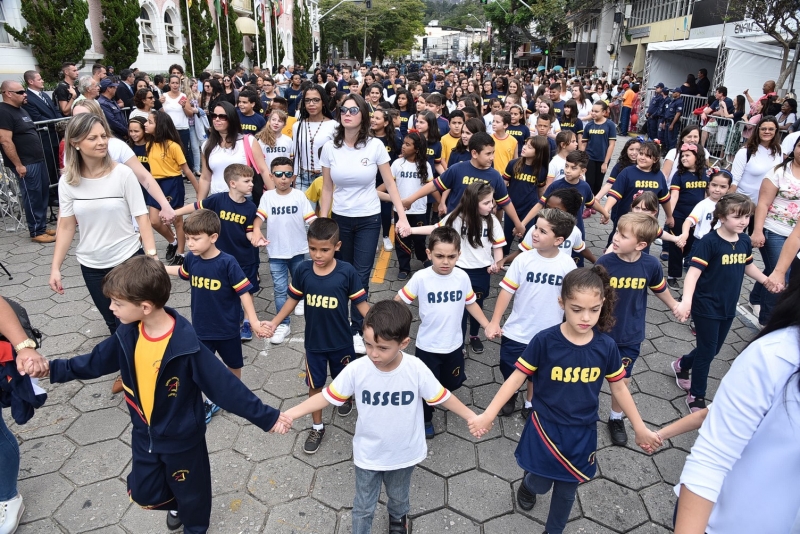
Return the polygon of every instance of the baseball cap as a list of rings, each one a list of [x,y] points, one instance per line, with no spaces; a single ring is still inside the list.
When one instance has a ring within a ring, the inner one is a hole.
[[[115,82],[111,79],[107,77],[100,81],[100,87],[101,91],[105,91],[107,88],[112,87],[117,87],[118,83]]]
[[[665,88],[665,84],[663,83],[659,83],[655,85],[655,89],[656,88],[664,89]]]
[[[672,92],[682,93],[682,88],[679,86],[672,90]]]

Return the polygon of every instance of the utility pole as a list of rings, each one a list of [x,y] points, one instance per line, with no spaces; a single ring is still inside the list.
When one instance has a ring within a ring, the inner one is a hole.
[[[363,56],[363,60],[362,64],[366,64],[367,50],[366,46],[367,40],[367,16],[365,13],[365,22],[364,35]]]

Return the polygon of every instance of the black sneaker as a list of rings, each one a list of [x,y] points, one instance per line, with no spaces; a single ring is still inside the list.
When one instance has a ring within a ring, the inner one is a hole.
[[[623,446],[627,444],[628,438],[623,419],[608,419],[608,428],[612,443],[618,446]]]
[[[165,258],[167,262],[171,262],[174,258],[176,254],[177,250],[177,244],[168,244],[167,246]]]
[[[170,266],[179,266],[183,265],[185,257],[181,254],[175,254],[173,258],[169,263]]]
[[[524,482],[521,482],[517,492],[517,503],[521,509],[526,511],[530,511],[534,506],[537,500],[536,495],[529,492],[525,487]]]
[[[180,519],[177,511],[168,511],[166,521],[167,528],[170,530],[176,530],[182,526],[182,522]]]
[[[469,341],[470,347],[471,352],[475,354],[480,354],[484,352],[484,347],[481,341],[478,337],[470,337]]]
[[[407,279],[409,275],[409,273],[404,271],[400,271],[398,274],[398,279],[399,281],[403,281]]]
[[[322,440],[325,434],[325,429],[317,430],[312,428],[306,440],[304,445],[303,450],[306,454],[313,454],[317,452],[320,446]]]
[[[523,420],[527,420],[531,417],[532,407],[526,407],[524,405],[520,412],[521,416],[522,416]]]
[[[499,416],[510,416],[516,408],[516,393],[508,401],[503,407],[500,412]]]
[[[353,404],[352,398],[348,398],[345,403],[337,407],[337,412],[339,416],[344,417],[348,416],[352,411]]]
[[[676,291],[680,289],[680,285],[678,279],[676,278],[668,277],[667,280],[667,284],[671,289],[676,290]]]
[[[412,530],[411,525],[411,520],[405,515],[400,518],[389,517],[389,534],[411,534]]]

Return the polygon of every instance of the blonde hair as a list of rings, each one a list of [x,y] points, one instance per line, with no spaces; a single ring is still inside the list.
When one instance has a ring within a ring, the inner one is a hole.
[[[617,230],[630,231],[636,238],[638,242],[646,242],[649,246],[655,240],[658,235],[660,228],[658,221],[651,215],[644,213],[634,213],[630,212],[621,216],[617,224]]]
[[[273,114],[277,114],[280,119],[285,125],[288,116],[287,113],[281,110],[272,110],[267,117],[267,125],[255,134],[257,140],[270,147],[274,147],[276,143],[275,134],[270,127],[269,122]]]
[[[82,99],[82,100],[75,102],[73,106],[73,115],[74,113],[74,109],[81,107],[86,109],[92,114],[102,118],[105,120],[105,116],[99,103],[94,99]]]
[[[112,137],[108,125],[104,119],[91,113],[86,114],[80,114],[72,118],[69,123],[66,130],[64,143],[65,163],[63,174],[66,183],[71,186],[77,186],[81,183],[83,157],[76,145],[84,140],[89,134],[94,127],[98,124],[102,125],[105,132],[109,139]],[[111,169],[115,165],[107,151],[103,159],[103,169]]]

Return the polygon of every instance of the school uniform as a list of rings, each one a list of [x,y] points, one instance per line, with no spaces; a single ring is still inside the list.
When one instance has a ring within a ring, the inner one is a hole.
[[[150,167],[146,148],[146,144],[141,145],[131,145],[131,149],[136,156],[138,160],[149,173],[150,171]]]
[[[244,134],[254,135],[259,131],[265,127],[267,123],[265,118],[256,112],[249,116],[244,115],[237,107],[237,111],[241,124],[241,129]]]
[[[460,151],[454,150],[450,152],[447,164],[448,169],[458,163],[463,162],[469,162],[472,158],[469,150]]]
[[[691,213],[692,209],[700,202],[704,200],[708,184],[708,180],[704,173],[700,175],[690,172],[679,173],[673,179],[670,186],[671,195],[675,191],[679,196],[673,212],[674,224],[672,232],[680,234],[684,223]],[[691,228],[685,245],[682,250],[675,243],[669,242],[668,277],[673,278],[680,278],[683,273],[683,263],[690,253],[694,242],[693,230]],[[665,227],[665,231],[671,230]]]
[[[523,162],[520,171],[515,173],[514,169],[520,160],[515,159],[507,163],[503,173],[503,179],[508,182],[508,193],[521,220],[539,201],[538,189],[546,184],[547,174],[547,167],[535,169]],[[504,232],[507,243],[503,254],[508,255],[510,246],[514,238],[514,225],[509,217],[504,217]],[[533,222],[527,226],[532,226]]]
[[[441,193],[449,189],[451,190],[446,202],[447,212],[452,212],[458,204],[466,188],[473,182],[480,181],[487,183],[494,188],[494,199],[498,206],[502,207],[511,202],[506,186],[499,172],[493,168],[485,169],[479,169],[470,162],[462,162],[450,167],[440,176],[434,179],[435,188]]]
[[[658,199],[659,203],[663,205],[669,202],[670,194],[663,173],[659,171],[644,171],[633,165],[622,170],[615,180],[608,194],[614,197],[617,201],[612,208],[610,215],[612,223],[612,228],[609,234],[607,246],[611,244],[619,218],[630,211],[632,202],[635,197],[646,191],[652,191]]]
[[[403,238],[397,233],[395,237],[396,243],[395,249],[398,262],[399,271],[407,273],[411,271],[410,261],[413,253],[419,261],[423,262],[427,260],[426,247],[427,236],[421,235],[409,235]],[[422,187],[417,162],[409,162],[404,158],[400,158],[391,165],[391,171],[394,178],[401,198],[407,198]],[[415,201],[405,213],[410,226],[423,226],[427,224],[427,201],[424,197]],[[433,180],[431,165],[426,162],[428,182]],[[399,218],[395,213],[395,221],[398,222]]]
[[[582,135],[584,130],[584,125],[582,120],[578,118],[569,119],[562,117],[560,124],[561,130],[569,130],[574,132],[579,139]]]
[[[586,146],[585,150],[589,157],[589,162],[586,173],[586,181],[591,187],[594,194],[597,194],[602,186],[604,174],[601,169],[606,157],[610,142],[616,140],[617,134],[616,126],[610,120],[606,120],[601,124],[591,121],[584,125],[583,138],[586,142]]]
[[[400,116],[400,125],[399,129],[400,133],[403,138],[407,135],[409,127],[409,121],[413,114],[411,111],[401,111],[399,112]]]
[[[519,125],[510,125],[506,131],[506,133],[515,139],[517,143],[516,157],[520,156],[522,147],[525,142],[530,136],[530,130],[525,124],[521,124]]]
[[[579,180],[574,184],[569,182],[565,179],[561,179],[553,182],[545,191],[539,200],[540,205],[544,208],[549,197],[556,191],[560,189],[571,188],[576,189],[581,195],[582,199],[582,203],[579,215],[576,219],[576,225],[580,232],[583,239],[585,239],[585,228],[583,219],[580,215],[584,209],[589,208],[595,205],[596,198],[593,193],[590,185],[585,180]],[[573,254],[573,258],[579,267],[583,267],[583,257],[579,255]]]
[[[450,130],[449,121],[444,117],[440,115],[436,118],[439,130],[440,136],[448,135]]]

